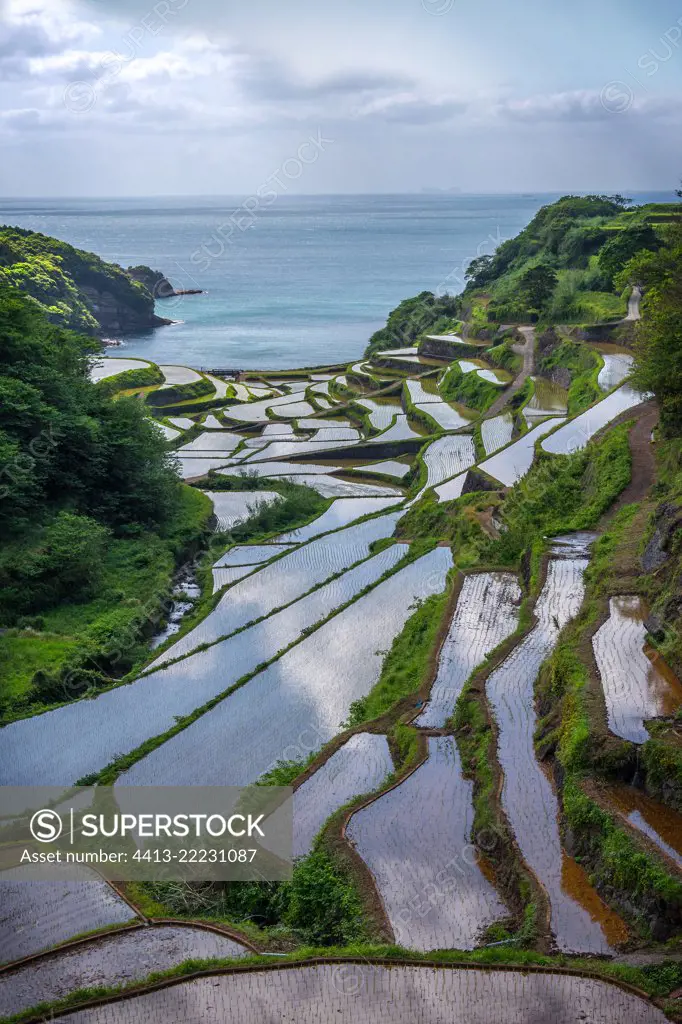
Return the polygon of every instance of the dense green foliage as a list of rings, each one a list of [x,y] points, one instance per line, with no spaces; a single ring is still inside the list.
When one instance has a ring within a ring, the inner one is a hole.
[[[331,505],[331,500],[323,498],[315,489],[282,479],[258,477],[255,473],[242,472],[239,476],[228,476],[214,470],[208,474],[208,482],[202,485],[212,491],[254,491],[254,512],[245,523],[234,526],[229,532],[235,542],[243,543],[301,526],[321,515]],[[259,490],[276,491],[282,495],[283,501],[270,503],[258,502]]]
[[[502,391],[501,387],[485,380],[475,372],[463,372],[456,361],[447,370],[441,382],[439,389],[441,396],[448,401],[460,403],[472,409],[482,412],[486,412],[499,396]]]
[[[459,301],[449,295],[437,296],[426,290],[417,296],[404,300],[389,315],[386,326],[373,334],[366,349],[366,355],[371,355],[382,350],[413,346],[424,331],[434,328],[434,333],[441,333],[434,326],[444,318],[457,317],[459,310]]]
[[[146,367],[142,367],[126,371],[104,379],[97,384],[100,391],[108,395],[113,395],[120,392],[157,386],[164,383],[164,375],[156,365],[150,365]]]
[[[668,244],[656,253],[643,253],[628,264],[622,272],[620,283],[635,280],[645,286],[644,315],[638,330],[638,344],[634,382],[644,391],[651,391],[656,395],[661,411],[662,425],[670,436],[682,436],[682,226],[669,229]]]
[[[150,392],[147,396],[147,403],[155,407],[169,407],[215,394],[215,386],[208,380],[203,377],[199,380],[171,386]]]
[[[0,226],[0,284],[24,291],[53,323],[89,334],[95,334],[108,325],[102,322],[102,313],[95,308],[98,296],[107,295],[110,309],[119,321],[139,326],[149,326],[154,322],[153,299],[150,293],[141,283],[131,280],[119,266],[104,262],[97,256],[45,235],[16,227]]]
[[[97,677],[111,669],[111,658],[103,651],[124,633],[128,650],[133,651],[139,634],[130,627],[140,616],[140,599],[161,599],[171,577],[176,554],[200,534],[211,510],[207,499],[180,484],[163,438],[136,399],[111,400],[106,389],[88,380],[91,341],[52,325],[28,297],[5,288],[0,293],[0,519],[3,541],[0,551],[0,626],[33,631],[0,637],[0,662],[13,661],[12,676],[4,695],[13,699],[22,694],[29,703],[57,700],[55,683],[99,653]]]
[[[565,337],[558,337],[550,330],[552,340],[548,348],[541,349],[536,365],[539,375],[551,378],[555,370],[566,370],[571,379],[568,391],[568,413],[574,415],[588,407],[603,396],[597,380],[601,362],[598,354],[584,345]]]

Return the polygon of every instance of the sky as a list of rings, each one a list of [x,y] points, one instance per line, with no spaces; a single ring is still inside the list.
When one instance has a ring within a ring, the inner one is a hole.
[[[682,174],[682,4],[674,0],[441,0],[236,0],[0,0],[0,196],[263,195],[274,180],[279,194],[417,192],[423,189],[457,189],[467,192],[670,191]]]

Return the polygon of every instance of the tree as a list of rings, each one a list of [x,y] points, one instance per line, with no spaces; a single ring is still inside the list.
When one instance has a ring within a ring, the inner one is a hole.
[[[617,279],[617,287],[624,286],[633,279],[638,281],[646,288],[642,319],[638,328],[635,371],[633,377],[634,384],[644,392],[653,392],[659,403],[662,427],[668,436],[682,436],[682,227],[676,226],[670,231],[666,245],[657,252],[641,252],[624,267]]]
[[[464,275],[465,279],[472,288],[479,288],[484,286],[490,278],[493,259],[493,255],[482,255],[472,260],[466,270]]]
[[[661,242],[657,234],[650,225],[638,225],[619,232],[608,242],[602,248],[599,255],[599,266],[606,279],[611,283],[626,264],[639,252],[644,250],[655,252],[660,248]]]
[[[558,281],[557,273],[547,264],[538,264],[525,272],[521,278],[520,285],[530,308],[540,311],[550,300]]]

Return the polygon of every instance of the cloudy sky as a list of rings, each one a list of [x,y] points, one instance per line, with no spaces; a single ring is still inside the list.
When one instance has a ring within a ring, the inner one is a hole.
[[[455,187],[467,192],[670,189],[682,173],[682,8],[677,0],[399,0],[65,0],[0,0],[0,196],[203,194],[250,194],[275,175],[285,175],[290,192],[403,192]]]

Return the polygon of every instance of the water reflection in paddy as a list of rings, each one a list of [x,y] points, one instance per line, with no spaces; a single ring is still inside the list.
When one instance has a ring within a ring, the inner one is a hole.
[[[472,949],[485,928],[507,915],[507,911],[478,865],[475,848],[471,844],[471,831],[474,815],[472,782],[464,779],[454,737],[428,738],[428,760],[403,782],[354,814],[347,829],[347,835],[372,873],[398,943],[408,948],[424,951],[442,948]]]
[[[575,976],[528,972],[403,966],[385,967],[363,962],[247,972],[186,982],[157,992],[75,1013],[57,1020],[57,1024],[290,1024],[496,1024],[635,1024],[666,1024],[667,1019],[657,1007],[632,993],[605,982]]]
[[[130,785],[163,784],[243,785],[254,781],[281,759],[299,759],[316,750],[338,733],[352,702],[366,695],[379,679],[384,653],[412,613],[415,600],[443,590],[452,559],[449,549],[437,548],[389,578],[329,621],[201,718],[159,747],[131,769],[121,780]]]
[[[41,715],[13,723],[0,730],[0,785],[67,784],[104,767],[116,757],[137,748],[141,743],[170,729],[178,716],[186,715],[229,688],[242,677],[300,637],[301,631],[315,624],[397,564],[406,549],[394,545],[279,612],[229,639],[131,683],[100,694],[96,699],[80,701]]]

